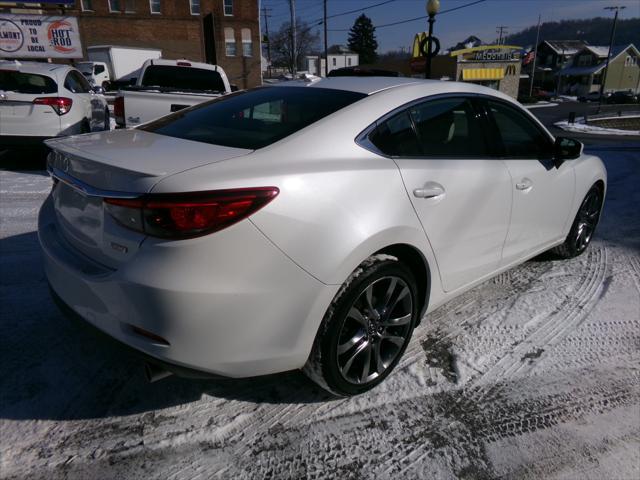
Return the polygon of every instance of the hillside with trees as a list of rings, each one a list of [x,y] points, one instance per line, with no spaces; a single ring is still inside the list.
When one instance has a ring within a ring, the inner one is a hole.
[[[583,40],[592,45],[608,45],[610,36],[613,18],[596,17],[598,18],[578,20],[564,20],[557,22],[545,22],[541,24],[540,35],[540,41],[547,40],[566,40],[570,39]],[[640,49],[640,18],[619,19],[617,24],[614,44],[619,45],[633,43]],[[506,37],[505,43],[527,47],[535,45],[537,25],[533,25],[522,31]]]

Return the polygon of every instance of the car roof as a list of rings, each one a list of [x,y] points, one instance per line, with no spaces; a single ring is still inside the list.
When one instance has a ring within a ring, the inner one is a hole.
[[[286,81],[270,85],[270,86],[283,87],[289,86],[313,88],[322,88],[351,91],[371,95],[376,93],[399,88],[415,90],[420,97],[430,95],[452,93],[479,94],[501,98],[513,101],[510,97],[499,91],[483,86],[467,82],[446,81],[404,77],[330,77],[317,80],[298,80]]]
[[[309,80],[297,80],[285,81],[273,84],[270,86],[283,87],[299,87],[322,88],[341,90],[361,93],[369,95],[387,89],[405,85],[428,82],[438,82],[434,80],[426,80],[403,77],[330,77],[326,78]]]
[[[0,70],[12,70],[25,73],[52,75],[56,72],[73,69],[70,65],[41,62],[31,62],[9,61],[0,61]]]

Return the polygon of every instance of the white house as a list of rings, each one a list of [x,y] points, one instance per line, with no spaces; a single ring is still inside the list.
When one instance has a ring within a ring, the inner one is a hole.
[[[359,65],[359,54],[343,49],[338,53],[328,53],[328,71],[331,72],[333,70],[346,67],[354,67]],[[305,61],[304,70],[307,70],[311,74],[319,76],[325,76],[325,57],[318,55],[305,56]]]

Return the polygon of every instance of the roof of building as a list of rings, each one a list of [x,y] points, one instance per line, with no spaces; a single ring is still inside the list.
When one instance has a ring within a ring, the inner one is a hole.
[[[573,55],[587,46],[588,46],[588,42],[580,40],[546,40],[541,43],[546,43],[555,53],[560,54],[569,55]]]
[[[606,66],[606,60],[609,47],[597,46],[586,46],[583,50],[587,50],[595,54],[600,60],[600,62],[594,65],[586,66],[570,66],[561,70],[556,74],[561,75],[571,76],[580,75],[587,75],[599,73]],[[636,55],[640,55],[640,51],[636,48],[634,44],[630,44],[626,45],[619,45],[611,47],[611,54],[610,61],[612,61],[624,52],[631,48],[636,51]],[[604,49],[604,55],[600,54]]]

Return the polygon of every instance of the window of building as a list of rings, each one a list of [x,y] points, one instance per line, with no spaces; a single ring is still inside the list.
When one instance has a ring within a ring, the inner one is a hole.
[[[536,124],[523,113],[514,108],[499,102],[487,101],[489,110],[493,118],[503,145],[505,155],[508,157],[525,158],[541,158],[548,157],[553,149],[549,139]]]
[[[580,55],[578,59],[578,66],[587,66],[591,65],[591,55],[587,54],[582,54],[584,55]]]
[[[243,51],[242,53],[244,57],[252,57],[252,47],[251,30],[248,28],[243,28],[241,31],[242,47]]]
[[[190,0],[190,11],[192,15],[199,15],[200,13],[200,0]]]
[[[112,13],[121,12],[121,7],[120,0],[109,0],[108,5],[109,3],[109,11]]]
[[[337,65],[336,59],[334,56],[332,59],[332,65],[335,66]]]
[[[161,14],[161,0],[150,0],[150,13],[155,14]]]
[[[81,7],[82,11],[93,11],[93,1],[91,0],[82,0],[81,3]]]
[[[225,52],[226,56],[236,56],[237,52],[234,29],[230,27],[224,27],[225,47]]]
[[[224,0],[224,15],[227,16],[233,16],[233,0]]]
[[[125,13],[135,13],[136,11],[136,0],[125,0]]]
[[[633,56],[629,55],[628,55],[625,60],[625,67],[630,66],[636,66],[637,62],[637,58]]]
[[[351,66],[352,64],[352,59],[349,57],[347,60],[348,66]]]

